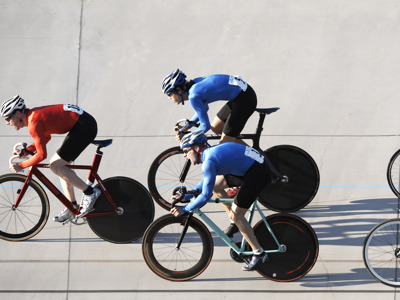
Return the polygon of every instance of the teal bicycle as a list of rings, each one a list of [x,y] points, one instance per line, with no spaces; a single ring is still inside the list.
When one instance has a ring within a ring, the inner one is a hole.
[[[230,247],[230,254],[232,259],[237,262],[249,262],[254,252],[244,238],[241,242],[234,243],[201,209],[196,209],[191,212],[176,218],[171,214],[164,215],[156,220],[147,228],[142,241],[142,252],[146,263],[153,272],[162,278],[173,281],[183,281],[192,279],[201,274],[210,264],[213,254],[213,240],[210,232],[204,222]],[[311,226],[305,221],[297,216],[289,214],[274,214],[266,217],[255,200],[249,211],[248,220],[251,225],[256,212],[262,217],[253,228],[258,241],[269,256],[269,260],[257,269],[258,273],[267,278],[274,281],[285,282],[297,280],[307,274],[313,267],[318,257],[319,245],[317,237]],[[232,203],[234,199],[211,199],[208,203]],[[202,221],[195,217],[195,213]]]

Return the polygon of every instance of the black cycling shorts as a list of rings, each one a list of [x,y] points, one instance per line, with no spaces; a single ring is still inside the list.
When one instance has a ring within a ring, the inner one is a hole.
[[[236,98],[232,100],[227,102],[217,114],[218,118],[225,123],[223,130],[224,134],[232,137],[236,137],[240,134],[244,127],[247,121],[256,109],[257,105],[257,97],[255,92],[250,85],[247,85],[246,91],[241,91]]]
[[[273,178],[272,173],[269,167],[265,161],[261,164],[255,161],[243,177],[236,176],[232,175],[224,175],[224,177],[227,182],[229,186],[240,186],[240,188],[234,199],[234,203],[240,208],[249,209],[252,204],[265,187],[270,184]]]
[[[78,119],[76,123],[65,138],[61,147],[57,150],[57,154],[64,160],[68,162],[74,161],[85,149],[95,138],[97,134],[97,123],[95,119],[88,113],[84,112]]]

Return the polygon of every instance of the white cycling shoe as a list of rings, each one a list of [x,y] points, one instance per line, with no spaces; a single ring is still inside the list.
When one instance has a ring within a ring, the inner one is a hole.
[[[81,200],[80,207],[80,212],[78,216],[76,217],[80,218],[83,217],[91,211],[93,210],[93,207],[97,199],[100,195],[101,194],[101,190],[97,188],[94,188],[93,191],[94,192],[90,195],[83,195]]]

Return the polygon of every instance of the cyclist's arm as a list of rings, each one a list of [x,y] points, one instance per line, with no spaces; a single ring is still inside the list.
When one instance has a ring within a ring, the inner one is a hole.
[[[199,121],[200,125],[196,131],[203,130],[201,131],[206,132],[211,129],[211,124],[208,117],[208,113],[207,113],[209,108],[208,104],[203,102],[199,95],[195,95],[189,99],[192,106],[196,112],[195,114],[190,121],[196,122]]]
[[[211,198],[213,193],[213,189],[215,184],[216,174],[216,170],[215,166],[211,163],[206,162],[203,166],[203,170],[204,178],[202,182],[195,188],[202,192],[196,199],[189,204],[183,207],[183,212],[188,212],[196,208],[200,208],[206,204]]]
[[[36,151],[35,155],[34,155],[27,160],[23,161],[19,164],[23,169],[39,163],[45,159],[47,158],[47,153],[46,144],[50,141],[51,137],[50,134],[46,134],[44,133],[41,125],[36,124],[32,124],[29,128],[30,133],[34,139],[34,143],[30,146],[29,145],[28,150],[36,150]]]

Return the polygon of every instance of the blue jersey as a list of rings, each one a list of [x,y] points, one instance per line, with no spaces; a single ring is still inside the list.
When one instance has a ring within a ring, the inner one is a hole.
[[[264,157],[256,150],[250,147],[236,143],[227,142],[208,148],[203,152],[202,159],[202,170],[204,178],[195,188],[199,190],[200,194],[196,199],[189,204],[183,207],[183,211],[187,212],[196,208],[199,208],[206,204],[212,196],[216,178],[217,175],[223,175],[230,174],[243,177],[255,161],[262,163],[264,162]]]
[[[200,127],[196,130],[201,130],[206,133],[211,127],[207,112],[209,108],[208,104],[219,100],[230,101],[236,98],[241,91],[247,89],[247,83],[242,80],[239,76],[234,76],[218,74],[204,77],[194,78],[194,83],[188,92],[188,98],[195,111],[194,116],[189,120],[195,122],[200,121]]]

